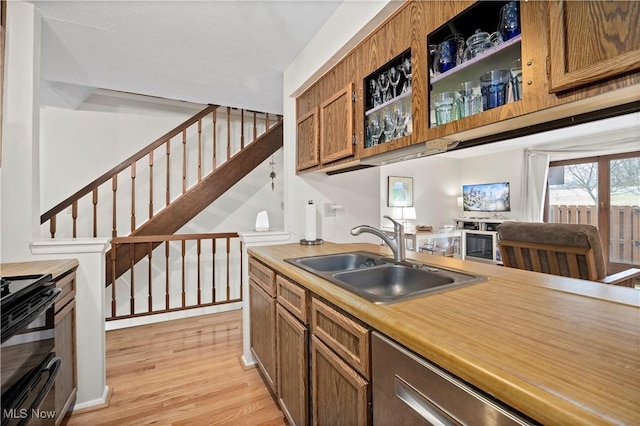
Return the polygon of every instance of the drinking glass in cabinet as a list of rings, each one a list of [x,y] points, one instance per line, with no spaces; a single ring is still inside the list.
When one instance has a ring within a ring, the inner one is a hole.
[[[370,114],[367,118],[367,145],[364,147],[369,147],[377,145],[381,136],[383,132],[382,124],[380,122],[380,118],[377,112]]]
[[[384,109],[383,114],[383,130],[385,137],[385,142],[391,141],[396,130],[397,120],[397,112],[396,108],[390,107]]]
[[[378,83],[383,103],[387,102],[390,98],[388,91],[389,90],[390,82],[388,76],[386,72],[381,72],[379,75],[378,79]]]
[[[459,118],[467,117],[478,113],[482,111],[482,99],[479,81],[468,81],[460,84],[458,87],[456,99],[456,105]]]
[[[429,46],[428,44],[429,56],[429,60],[428,64],[430,64],[429,69],[429,73],[431,78],[432,78],[436,75],[437,71],[436,66],[436,61],[438,46],[435,44],[430,44]]]
[[[499,31],[502,35],[502,39],[506,41],[521,33],[520,28],[519,7],[517,1],[511,1],[501,8],[500,15]]]
[[[406,80],[402,90],[403,93],[411,89],[411,78],[412,74],[411,58],[407,56],[398,67],[398,68],[403,74]]]
[[[376,107],[380,105],[382,103],[380,91],[377,79],[373,79],[369,80],[369,90],[371,94],[372,99],[371,102],[372,107]]]
[[[400,72],[397,68],[393,66],[389,68],[389,81],[392,87],[393,95],[394,99],[397,95],[397,87],[400,81],[400,76],[401,78]]]
[[[396,129],[396,138],[412,134],[412,115],[411,106],[409,98],[405,98],[396,103],[394,107],[396,111],[397,122]]]
[[[455,92],[450,92],[441,93],[434,96],[434,101],[436,120],[436,125],[441,125],[452,121],[456,119],[455,108],[454,110]]]
[[[510,64],[510,82],[512,89],[513,101],[522,100],[522,72],[521,59],[517,59]]]
[[[482,98],[483,110],[491,109],[505,104],[507,99],[507,91],[510,74],[509,70],[501,69],[492,70],[482,75],[480,79]]]
[[[434,63],[434,70],[437,74],[446,72],[456,66],[456,58],[457,46],[454,40],[445,40],[438,45],[436,56]]]

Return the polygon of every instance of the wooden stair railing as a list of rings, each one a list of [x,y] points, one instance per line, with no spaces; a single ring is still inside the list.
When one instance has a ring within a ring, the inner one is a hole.
[[[70,229],[66,229],[70,237],[122,236],[135,231],[139,225],[152,219],[157,212],[170,204],[178,186],[182,194],[199,182],[208,174],[205,170],[212,172],[231,158],[236,152],[244,149],[270,130],[273,124],[281,121],[281,116],[275,116],[275,120],[269,114],[210,105],[81,189],[40,216],[42,225],[49,223],[49,234],[55,239],[61,221],[67,221]],[[145,188],[148,192],[148,210],[141,216],[136,200],[141,196],[135,190],[141,177],[146,177]],[[124,232],[118,229],[118,211],[124,208],[130,208],[130,228]],[[164,184],[164,206],[158,208],[155,197],[160,191],[154,183],[154,179]],[[246,120],[245,115],[252,116],[253,139],[249,143],[245,143],[245,127],[252,124]],[[130,181],[130,196],[118,196],[118,186]],[[100,202],[111,197],[111,209],[101,208]],[[238,128],[239,140],[232,140],[232,123]],[[181,175],[175,178],[171,172],[180,161]],[[80,212],[92,211],[92,217],[79,217]],[[164,168],[165,176],[158,176],[158,167]],[[226,141],[218,135],[226,129]],[[58,217],[65,211],[71,215],[69,219],[66,214]],[[102,218],[102,214],[111,216],[106,220]],[[211,139],[209,144],[205,140],[207,135]],[[82,229],[90,231],[83,235]],[[196,170],[197,176],[189,171]],[[166,161],[159,161],[163,155]],[[195,164],[191,164],[195,156]]]
[[[282,121],[278,123],[254,142],[246,147],[178,198],[157,214],[149,221],[136,229],[130,236],[148,236],[174,233],[251,171],[279,149],[283,144]],[[107,285],[112,282],[114,270],[116,279],[130,268],[130,259],[140,260],[146,255],[146,251],[134,249],[135,253],[129,253],[130,246],[126,245],[118,250],[118,255],[115,261],[111,258],[111,251],[107,252],[107,264],[114,264],[113,268],[107,269],[106,280]]]
[[[210,105],[81,189],[40,216],[42,225],[49,223],[49,232],[52,239],[63,229],[71,238],[104,236],[167,235],[176,231],[282,146],[282,116],[264,113]],[[107,268],[106,286],[112,282],[112,272],[116,270],[116,279],[130,267],[117,261],[115,269]],[[130,226],[124,233],[117,227],[128,209]],[[147,191],[148,210],[140,215],[139,199]],[[131,259],[125,248],[118,252],[118,258]],[[163,205],[158,208],[156,200],[158,193],[163,193]],[[254,133],[247,144],[245,133]],[[107,255],[107,265],[111,264],[110,251]],[[143,191],[135,190],[144,184]],[[60,222],[64,222],[66,227],[60,228]],[[159,189],[155,182],[165,186]],[[117,191],[124,186],[124,191]]]
[[[242,273],[242,247],[237,232],[227,233],[189,234],[121,237],[112,238],[110,251],[117,254],[112,258],[123,258],[123,249],[127,248],[127,254],[143,251],[147,264],[139,264],[135,258],[129,258],[130,264],[129,274],[123,276],[125,282],[112,285],[106,291],[106,298],[111,301],[107,321],[234,303],[242,300],[242,282],[238,278]],[[106,268],[115,268],[115,261]]]

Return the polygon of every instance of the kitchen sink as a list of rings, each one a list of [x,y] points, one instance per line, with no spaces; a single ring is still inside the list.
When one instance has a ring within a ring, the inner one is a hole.
[[[343,253],[328,255],[316,256],[294,259],[294,263],[305,267],[304,269],[319,271],[342,271],[379,265],[386,263],[380,256],[365,252],[351,252],[349,253]]]
[[[284,259],[286,261],[325,279],[374,303],[381,304],[389,304],[468,285],[481,281],[487,278],[450,269],[438,267],[412,261],[396,262],[392,259],[381,255],[365,252],[349,252],[345,253],[318,256]]]

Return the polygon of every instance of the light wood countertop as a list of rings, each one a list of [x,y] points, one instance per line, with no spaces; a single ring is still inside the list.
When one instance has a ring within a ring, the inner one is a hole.
[[[52,278],[54,279],[70,270],[72,270],[78,267],[79,263],[77,259],[62,259],[58,260],[50,260],[34,261],[11,263],[4,263],[0,264],[0,276],[6,277],[13,276],[45,274],[52,274]]]
[[[276,270],[422,356],[543,424],[640,424],[640,290],[518,270],[495,265],[419,253],[407,252],[407,258],[486,276],[488,280],[468,286],[389,305],[373,304],[323,279],[285,262],[285,258],[361,250],[377,253],[391,253],[385,248],[371,244],[340,244],[326,243],[320,246],[280,245],[249,248],[249,253]]]

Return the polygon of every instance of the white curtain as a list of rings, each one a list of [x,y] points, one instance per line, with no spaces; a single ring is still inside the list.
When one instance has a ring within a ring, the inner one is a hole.
[[[522,206],[521,210],[522,214],[522,221],[533,222],[542,222],[544,204],[549,166],[549,154],[528,149],[524,150],[523,170],[521,194],[522,194]]]
[[[535,149],[525,149],[524,153],[522,177],[522,221],[542,222],[549,165],[550,160],[575,157],[583,157],[636,151],[640,149],[640,137],[633,135],[632,136],[607,140],[600,140],[587,143],[571,142],[565,146],[557,146],[546,148],[542,146]]]

